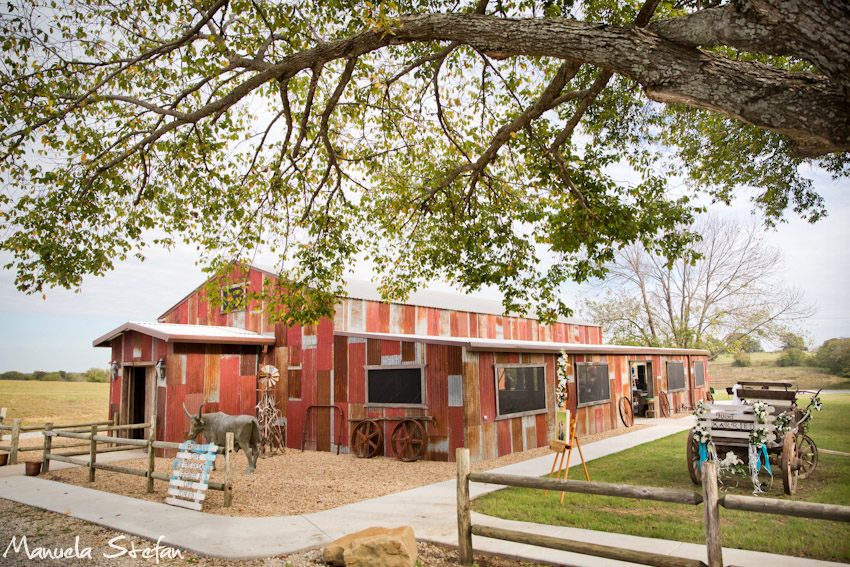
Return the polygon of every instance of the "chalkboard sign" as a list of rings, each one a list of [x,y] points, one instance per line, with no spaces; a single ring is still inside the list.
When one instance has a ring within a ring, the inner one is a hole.
[[[423,405],[425,397],[424,390],[424,374],[421,366],[369,368],[367,378],[367,404],[394,405]]]
[[[545,366],[495,366],[497,401],[497,411],[499,416],[546,410],[546,393]]]
[[[577,406],[589,405],[606,402],[610,400],[610,391],[608,363],[576,363]]]
[[[704,362],[694,362],[694,383],[695,387],[705,387],[705,371]]]
[[[667,381],[668,391],[680,391],[685,389],[685,385],[684,366],[682,362],[667,362]]]

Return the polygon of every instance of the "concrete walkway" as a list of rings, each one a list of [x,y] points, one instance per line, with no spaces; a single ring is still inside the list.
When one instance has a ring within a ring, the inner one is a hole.
[[[0,479],[0,497],[64,514],[153,541],[164,535],[163,544],[202,555],[238,559],[274,556],[321,546],[343,535],[372,526],[412,526],[417,538],[451,546],[457,546],[456,501],[456,482],[451,480],[326,511],[296,516],[268,518],[244,518],[210,515],[152,502],[143,501],[32,477],[13,476]],[[645,550],[684,557],[706,559],[705,546],[579,529],[514,522],[473,514],[473,522],[587,542]],[[477,537],[472,543],[476,552],[494,554],[553,565],[592,567],[630,565],[621,562]],[[592,460],[690,428],[693,417],[652,421],[653,427],[607,439],[583,446],[584,459]],[[724,548],[724,563],[733,565],[759,567],[834,565],[840,564]],[[499,473],[538,476],[550,473],[553,456],[547,456],[495,469]],[[502,488],[494,485],[472,484],[473,497]],[[572,465],[581,464],[574,451]]]

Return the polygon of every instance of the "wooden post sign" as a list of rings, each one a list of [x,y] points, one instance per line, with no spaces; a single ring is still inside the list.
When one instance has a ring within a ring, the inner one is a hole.
[[[198,445],[191,440],[180,444],[178,453],[174,462],[174,467],[168,490],[169,497],[165,498],[166,503],[173,505],[200,511],[202,510],[202,502],[205,498],[209,483],[210,471],[217,455],[218,446],[214,444]]]

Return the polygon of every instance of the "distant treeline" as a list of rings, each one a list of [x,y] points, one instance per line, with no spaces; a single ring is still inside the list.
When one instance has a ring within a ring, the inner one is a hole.
[[[16,371],[9,371],[0,373],[0,380],[24,380],[47,381],[88,382],[109,382],[109,372],[105,369],[95,368],[91,368],[81,373],[61,371],[50,372],[42,371],[35,371],[29,374]]]

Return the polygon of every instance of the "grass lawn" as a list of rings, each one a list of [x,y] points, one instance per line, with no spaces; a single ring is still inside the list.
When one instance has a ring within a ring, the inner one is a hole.
[[[560,493],[550,493],[544,497],[542,491],[511,488],[480,497],[473,504],[473,509],[483,514],[536,523],[568,526],[704,544],[703,506],[690,507],[681,505],[567,493],[563,505],[559,504]],[[723,546],[850,563],[850,526],[843,523],[740,512],[720,508]],[[591,479],[597,481],[697,490],[688,477],[686,461],[687,431],[664,439],[587,463]],[[800,482],[794,500],[850,505],[850,457],[821,454],[818,467],[811,477]],[[850,453],[850,395],[823,395],[824,409],[813,417],[810,433],[819,448]],[[784,495],[778,466],[773,468],[776,479],[771,487],[764,486],[764,497],[791,499]],[[737,489],[733,478],[726,481],[728,493],[751,495],[752,488],[748,480],[740,478]],[[571,478],[581,479],[580,468],[573,467]],[[762,483],[770,478],[762,473]]]
[[[763,352],[750,354],[752,366],[740,368],[732,366],[733,360],[732,355],[724,354],[709,362],[708,372],[710,384],[718,391],[723,391],[726,387],[734,385],[738,380],[753,381],[776,381],[791,382],[795,389],[813,389],[850,390],[850,379],[838,377],[827,373],[824,369],[806,366],[802,367],[778,367],[775,362],[782,353],[778,352],[767,353]]]
[[[58,424],[107,420],[109,411],[109,383],[73,382],[10,381],[0,380],[0,407],[7,407],[6,425],[10,425],[13,418],[22,418],[24,425],[43,424],[48,421]]]

